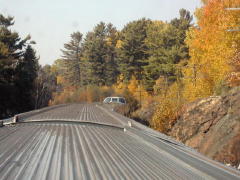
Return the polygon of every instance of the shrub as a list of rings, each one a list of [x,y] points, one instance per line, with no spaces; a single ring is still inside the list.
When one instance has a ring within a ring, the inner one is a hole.
[[[160,95],[158,104],[156,107],[155,112],[150,122],[150,126],[155,129],[160,131],[163,133],[167,134],[176,121],[180,110],[183,104],[183,101],[181,93],[182,93],[182,87],[180,86],[176,83],[174,83],[174,84],[170,86],[166,94],[164,94]]]

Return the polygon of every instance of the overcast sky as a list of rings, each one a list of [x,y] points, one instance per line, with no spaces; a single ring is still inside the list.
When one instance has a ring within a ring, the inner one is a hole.
[[[63,44],[70,40],[70,34],[75,31],[79,31],[85,34],[87,32],[92,30],[95,25],[102,21],[107,23],[111,22],[119,30],[128,22],[139,19],[143,17],[149,18],[153,20],[159,20],[168,21],[178,16],[178,12],[180,8],[184,8],[193,13],[196,8],[201,6],[200,0],[123,0],[119,1],[113,0],[0,0],[0,14],[15,16],[15,24],[13,29],[17,31],[23,38],[28,34],[32,35],[32,39],[38,44],[34,45],[38,55],[40,55],[40,64],[52,64],[54,60],[55,60],[61,56],[60,48],[63,48]]]

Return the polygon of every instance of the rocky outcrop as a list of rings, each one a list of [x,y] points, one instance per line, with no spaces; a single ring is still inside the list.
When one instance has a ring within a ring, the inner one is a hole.
[[[187,106],[176,123],[171,130],[169,135],[191,147],[196,149],[203,154],[204,154],[211,158],[226,164],[230,164],[233,166],[238,167],[240,162],[240,88],[235,88],[227,94],[223,96],[213,96],[208,98],[202,99]]]

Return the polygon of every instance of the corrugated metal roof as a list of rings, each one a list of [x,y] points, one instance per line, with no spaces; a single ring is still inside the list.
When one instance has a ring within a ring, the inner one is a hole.
[[[38,110],[20,114],[19,117],[20,121],[44,120],[56,120],[77,121],[88,121],[93,122],[106,123],[116,125],[121,125],[125,122],[123,120],[119,121],[112,117],[108,115],[103,111],[99,108],[97,108],[98,104],[65,104],[67,105],[54,106]]]
[[[128,119],[95,105],[76,105],[71,105],[59,106],[55,108],[45,108],[42,112],[40,111],[21,115],[21,123],[17,123],[0,128],[0,180],[10,179],[8,180],[18,179],[122,179],[207,179],[239,179],[239,173],[233,169],[212,161],[176,142],[170,139],[166,139],[161,134],[141,126],[137,123],[130,127],[127,126]]]

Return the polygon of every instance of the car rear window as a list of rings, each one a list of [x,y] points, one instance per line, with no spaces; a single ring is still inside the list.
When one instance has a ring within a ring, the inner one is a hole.
[[[125,99],[123,98],[119,98],[119,102],[124,103],[125,103]]]

